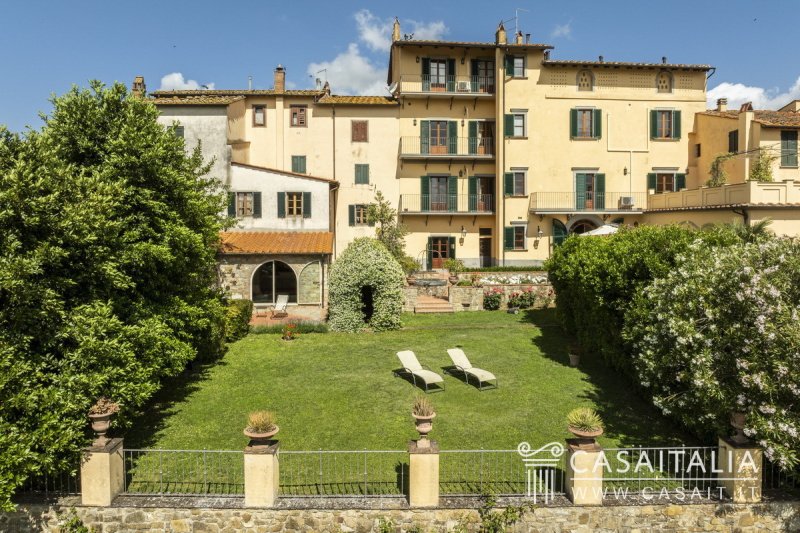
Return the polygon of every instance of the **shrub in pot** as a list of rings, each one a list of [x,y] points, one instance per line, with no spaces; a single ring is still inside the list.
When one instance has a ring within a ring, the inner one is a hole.
[[[587,407],[580,407],[569,412],[567,416],[567,426],[569,431],[579,439],[592,442],[597,437],[603,434],[604,427],[603,423],[600,417],[594,409]]]
[[[412,409],[412,415],[415,419],[416,429],[420,435],[420,440],[417,446],[423,446],[427,445],[427,436],[432,429],[432,420],[436,415],[433,405],[427,397],[423,396],[418,396],[415,400]]]
[[[249,413],[247,425],[243,432],[251,441],[252,445],[264,444],[279,432],[279,428],[276,423],[276,416],[272,411],[260,410]]]
[[[449,280],[453,285],[459,282],[458,274],[464,271],[464,265],[462,261],[454,258],[450,258],[443,262],[443,267],[449,271],[450,275]]]

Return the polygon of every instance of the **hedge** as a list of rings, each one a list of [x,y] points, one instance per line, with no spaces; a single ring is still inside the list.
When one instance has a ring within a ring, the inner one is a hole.
[[[228,301],[225,318],[225,338],[227,342],[233,342],[246,336],[250,329],[250,323],[253,311],[253,302],[250,300],[241,299]]]

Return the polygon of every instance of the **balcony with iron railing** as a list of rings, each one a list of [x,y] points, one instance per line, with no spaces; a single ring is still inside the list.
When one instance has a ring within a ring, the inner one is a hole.
[[[494,158],[494,139],[489,137],[445,137],[433,136],[429,137],[409,136],[402,136],[400,144],[400,157],[408,159],[486,159],[490,160]]]
[[[473,214],[490,214],[494,213],[493,194],[468,194],[464,195],[446,194],[401,194],[399,208],[399,215],[417,214],[434,215]]]
[[[530,212],[534,214],[561,213],[641,213],[647,206],[647,195],[643,192],[585,192],[581,193],[571,192],[536,192],[530,194]]]
[[[399,90],[401,94],[420,94],[428,96],[447,96],[492,97],[495,92],[495,78],[491,76],[422,75],[403,75],[400,79]]]

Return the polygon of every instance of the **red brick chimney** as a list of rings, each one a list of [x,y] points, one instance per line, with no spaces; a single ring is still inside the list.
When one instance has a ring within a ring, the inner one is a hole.
[[[279,64],[276,68],[274,72],[274,85],[273,89],[277,92],[285,92],[285,69]]]

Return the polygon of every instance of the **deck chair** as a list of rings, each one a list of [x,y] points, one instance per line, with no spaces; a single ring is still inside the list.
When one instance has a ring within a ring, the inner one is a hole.
[[[397,352],[397,355],[403,367],[402,372],[411,375],[414,385],[417,386],[417,380],[420,380],[424,385],[424,389],[427,394],[428,391],[428,385],[437,384],[443,392],[444,388],[444,381],[442,377],[429,369],[425,369],[418,361],[416,356],[413,351],[408,350]]]
[[[274,310],[272,312],[272,318],[283,318],[288,316],[286,309],[288,302],[288,295],[280,294],[277,298]]]
[[[453,369],[464,373],[465,380],[469,383],[469,377],[472,376],[478,381],[478,386],[479,390],[483,390],[483,384],[494,380],[493,388],[498,388],[498,381],[495,375],[485,370],[478,368],[472,366],[465,353],[460,348],[456,348],[447,350],[449,356],[453,363]]]

